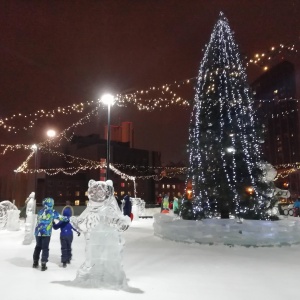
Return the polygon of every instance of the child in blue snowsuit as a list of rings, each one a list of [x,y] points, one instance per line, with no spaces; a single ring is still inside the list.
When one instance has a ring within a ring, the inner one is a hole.
[[[80,232],[75,229],[68,221],[68,223],[62,222],[60,222],[56,224],[53,224],[53,228],[56,229],[61,229],[60,237],[61,247],[61,258],[62,266],[65,268],[70,263],[72,256],[72,252],[73,230],[78,234],[76,235],[80,236]],[[65,207],[63,211],[63,216],[64,216],[69,219],[72,215],[72,212],[70,207]]]
[[[68,218],[64,217],[54,210],[54,200],[49,197],[43,200],[43,208],[38,212],[37,217],[37,223],[35,228],[35,232],[36,244],[33,255],[33,268],[38,268],[39,264],[40,255],[42,252],[41,259],[41,271],[47,270],[46,262],[48,262],[49,252],[49,245],[51,237],[53,221],[56,219],[61,221],[61,223],[66,224],[69,222]]]

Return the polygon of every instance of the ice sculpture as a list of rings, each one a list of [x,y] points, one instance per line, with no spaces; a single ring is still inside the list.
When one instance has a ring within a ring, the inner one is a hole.
[[[145,201],[140,198],[133,198],[131,197],[130,199],[132,203],[132,208],[133,220],[139,220],[140,215],[141,216],[144,216],[145,212]]]
[[[0,229],[4,229],[5,228],[12,231],[19,230],[20,226],[19,216],[20,212],[16,206],[11,202],[9,200],[5,200],[1,202],[0,203]]]
[[[118,289],[128,289],[126,276],[122,264],[122,254],[124,243],[121,232],[127,230],[131,222],[130,218],[122,214],[115,198],[113,184],[111,180],[105,181],[100,181],[90,180],[88,186],[88,195],[89,201],[87,207],[79,217],[70,217],[70,222],[75,228],[84,233],[86,241],[85,257],[85,261],[78,270],[74,283],[79,286],[88,287]]]
[[[289,198],[291,193],[287,190],[282,190],[278,188],[275,187],[274,181],[277,174],[277,173],[276,169],[270,164],[265,162],[261,164],[262,175],[262,179],[265,183],[269,184],[270,187],[265,195],[268,199],[266,202],[266,206],[268,214],[271,216],[276,216],[280,215],[278,205],[280,198]]]
[[[36,205],[35,194],[33,191],[26,200],[25,202],[26,206],[26,211],[25,230],[25,234],[23,243],[24,245],[28,245],[31,244],[31,243],[34,238],[34,232],[36,217],[35,210],[36,212]]]

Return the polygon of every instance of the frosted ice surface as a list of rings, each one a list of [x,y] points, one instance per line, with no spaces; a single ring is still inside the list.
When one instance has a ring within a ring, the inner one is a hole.
[[[112,181],[99,181],[89,180],[88,194],[89,200],[87,208],[83,211],[81,215],[77,217],[71,217],[70,220],[73,226],[84,233],[86,241],[85,260],[78,271],[74,283],[80,286],[98,288],[123,289],[127,288],[127,281],[125,273],[123,269],[122,260],[122,253],[124,245],[124,241],[121,232],[127,230],[131,222],[130,218],[122,214],[114,196],[114,191]]]

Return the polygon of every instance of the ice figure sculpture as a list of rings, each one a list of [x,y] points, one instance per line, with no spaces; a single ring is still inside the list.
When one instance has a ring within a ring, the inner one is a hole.
[[[70,217],[70,222],[75,228],[84,233],[86,241],[85,257],[85,261],[78,270],[74,283],[78,286],[99,288],[122,289],[127,289],[127,279],[122,264],[122,254],[124,242],[120,232],[127,230],[131,222],[130,218],[122,214],[114,196],[113,184],[111,180],[105,181],[100,181],[90,180],[88,186],[88,195],[89,201],[87,207],[79,217]]]
[[[131,197],[130,199],[132,203],[132,208],[133,220],[139,220],[140,215],[141,216],[144,216],[145,212],[145,201],[140,198],[133,198]]]
[[[35,210],[36,212],[36,205],[35,194],[33,191],[26,200],[25,202],[26,206],[26,211],[25,230],[25,234],[23,243],[24,245],[28,245],[31,244],[31,243],[34,238],[34,232],[36,217]]]
[[[270,187],[265,195],[265,196],[269,198],[269,199],[266,203],[267,211],[270,216],[276,216],[280,215],[278,205],[280,198],[289,198],[290,196],[290,192],[286,190],[282,190],[278,188],[275,187],[274,181],[277,174],[277,172],[275,168],[270,164],[266,162],[262,163],[261,162],[262,178],[263,182],[267,183]]]
[[[5,201],[0,202],[0,229],[4,229],[5,228],[12,231],[19,230],[20,226],[19,216],[20,212],[16,206],[11,202],[9,200],[5,200]]]

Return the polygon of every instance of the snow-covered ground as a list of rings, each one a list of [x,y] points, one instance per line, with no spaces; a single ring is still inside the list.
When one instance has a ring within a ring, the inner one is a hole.
[[[154,219],[142,219],[132,222],[132,226],[123,234],[126,242],[124,250],[124,267],[132,292],[92,289],[73,287],[68,284],[75,278],[77,269],[84,260],[84,237],[74,235],[72,264],[65,269],[60,267],[60,254],[59,231],[54,231],[52,237],[50,245],[50,256],[47,271],[43,272],[32,268],[32,255],[35,244],[27,245],[22,244],[24,237],[24,224],[21,224],[21,230],[17,231],[0,230],[0,287],[1,299],[6,300],[15,299],[30,300],[58,300],[62,299],[79,300],[85,299],[124,300],[141,299],[145,300],[166,299],[176,300],[180,299],[223,300],[246,300],[250,299],[261,300],[270,299],[275,300],[280,299],[293,300],[299,298],[299,269],[300,245],[267,247],[254,247],[215,245],[204,245],[192,243],[184,243],[167,240],[154,235],[153,226]],[[298,222],[297,218],[289,217],[288,220]],[[181,227],[177,226],[178,235]]]

